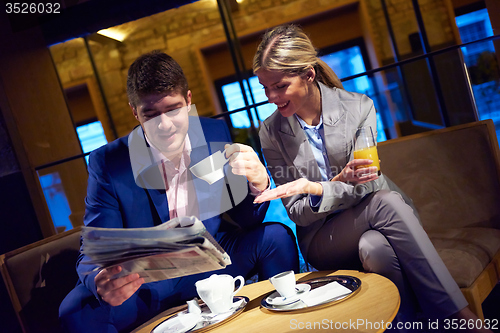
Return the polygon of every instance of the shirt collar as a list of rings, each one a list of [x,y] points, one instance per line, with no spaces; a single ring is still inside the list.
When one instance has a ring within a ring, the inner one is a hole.
[[[309,125],[301,118],[296,114],[294,114],[295,118],[296,118],[303,129],[315,129],[319,130],[323,124],[323,115],[321,114],[319,123],[315,126]]]
[[[153,145],[152,145],[147,136],[148,135],[144,135],[146,140],[149,145],[153,159],[155,164],[160,164],[163,162],[167,164],[173,164]],[[186,135],[184,143],[184,148],[182,152],[181,162],[180,167],[181,168],[186,167],[184,166],[189,165],[190,161],[191,143],[188,135]]]

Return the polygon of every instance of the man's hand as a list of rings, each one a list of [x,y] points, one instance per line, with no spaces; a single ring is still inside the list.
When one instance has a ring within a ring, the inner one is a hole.
[[[322,195],[323,191],[323,188],[321,184],[307,180],[306,178],[301,178],[294,181],[279,186],[273,189],[264,192],[255,198],[254,203],[259,203],[276,199],[281,198],[289,197],[298,194],[303,194]]]
[[[242,144],[225,144],[225,155],[229,160],[229,164],[232,168],[232,172],[237,175],[245,176],[252,185],[260,191],[263,191],[268,188],[269,183],[268,182],[269,178],[265,167],[261,162],[252,147]]]
[[[112,306],[116,306],[120,305],[132,296],[144,282],[144,279],[139,277],[139,274],[135,273],[120,278],[112,279],[113,276],[123,269],[119,266],[108,269],[103,269],[97,274],[94,280],[97,287],[97,292],[101,297],[105,301]]]

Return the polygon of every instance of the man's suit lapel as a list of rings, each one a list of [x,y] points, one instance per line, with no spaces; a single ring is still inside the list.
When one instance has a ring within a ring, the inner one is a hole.
[[[197,163],[210,154],[210,152],[203,134],[203,130],[199,120],[197,117],[189,117],[189,126],[188,133],[191,145],[190,163],[189,167]],[[164,188],[162,189],[148,188],[147,191],[163,223],[164,222],[170,220],[168,202],[166,198],[166,192]],[[196,178],[193,181],[197,194],[199,201],[206,202],[210,202],[203,196],[207,196],[211,193],[204,188],[208,186],[208,183]],[[163,176],[161,175],[159,167],[155,165],[151,165],[150,171],[161,177],[162,182],[163,184]]]
[[[224,185],[225,185],[225,179],[220,180],[210,185],[205,181],[196,177],[189,171],[189,176],[194,185],[201,220],[204,220],[220,214],[223,209],[221,206],[223,199],[213,200],[213,198],[223,198],[226,193]],[[194,165],[215,152],[219,150],[224,150],[224,145],[228,142],[207,142],[203,134],[204,133],[198,119],[198,123],[193,124],[193,121],[190,122],[190,127],[189,136],[192,148],[190,156],[191,161],[189,167]],[[227,169],[228,165],[226,165],[226,173]]]
[[[158,214],[161,222],[165,222],[169,220],[169,210],[168,203],[166,199],[163,177],[160,171],[160,166],[154,162],[150,149],[145,139],[142,127],[139,126],[130,133],[128,142],[129,148],[129,154],[133,172],[133,176],[137,186],[141,187],[146,191]]]
[[[206,141],[203,130],[199,121],[199,119],[190,117],[190,125],[188,133],[192,149],[190,155],[190,163],[189,167],[191,167],[210,155],[212,152]],[[190,179],[192,179],[195,189],[200,212],[207,210],[204,206],[209,201],[210,191],[210,185],[203,180],[196,177],[189,171]]]
[[[162,184],[161,186],[152,186],[146,187],[146,190],[162,222],[162,223],[167,221],[170,219],[168,202],[166,198],[166,192],[162,173],[160,171],[161,166],[154,164],[148,169],[147,174],[149,174],[149,179],[157,179],[153,182],[157,185]]]
[[[162,223],[167,221],[170,220],[168,203],[166,199],[166,193],[164,190],[148,189],[148,194],[150,197],[162,222]]]

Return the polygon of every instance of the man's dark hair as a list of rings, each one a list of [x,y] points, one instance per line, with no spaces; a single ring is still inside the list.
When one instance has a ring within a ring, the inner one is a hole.
[[[169,94],[173,92],[181,93],[187,99],[188,85],[187,80],[180,65],[170,56],[160,51],[153,51],[142,55],[133,62],[128,71],[127,86],[127,93],[129,101],[132,107],[136,108],[139,101],[143,96],[151,94]]]

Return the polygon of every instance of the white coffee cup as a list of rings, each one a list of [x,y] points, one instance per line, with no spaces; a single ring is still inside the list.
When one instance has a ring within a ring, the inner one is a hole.
[[[293,270],[289,271],[283,272],[274,276],[269,279],[275,288],[282,297],[289,297],[293,296],[297,293],[296,288],[296,284],[295,275]]]
[[[207,278],[196,282],[195,284],[197,292],[200,297],[210,309],[212,313],[217,314],[229,311],[233,304],[233,296],[244,286],[245,282],[244,278],[241,275],[234,278],[232,276],[225,274],[217,275],[219,274],[214,274]],[[235,283],[238,279],[240,283],[239,287],[235,290]]]
[[[225,149],[223,152],[217,151],[213,154],[205,158],[196,164],[190,167],[190,171],[198,178],[202,179],[211,185],[224,177],[224,165],[229,161],[225,156]]]

